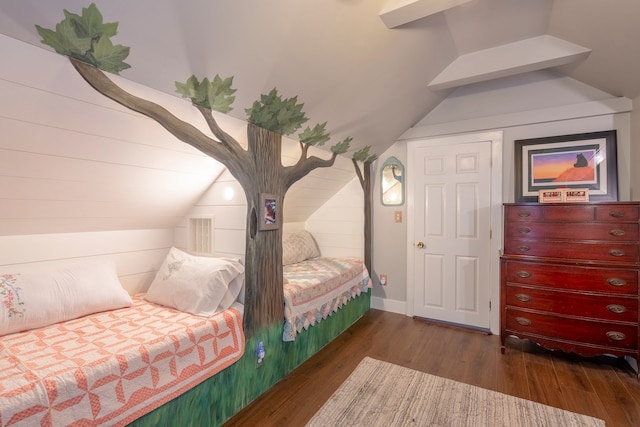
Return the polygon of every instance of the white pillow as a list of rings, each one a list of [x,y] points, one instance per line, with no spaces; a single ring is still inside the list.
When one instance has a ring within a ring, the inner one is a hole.
[[[320,256],[320,253],[312,234],[305,230],[291,232],[283,234],[283,265],[289,265]]]
[[[201,257],[194,256],[172,247],[155,277],[145,297],[148,301],[200,316],[210,316],[218,312],[228,309],[238,297],[244,285],[244,266],[237,260],[221,258]]]
[[[114,263],[107,261],[96,262],[50,271],[0,275],[0,335],[33,329],[98,312],[130,306],[132,302],[130,295],[124,290],[118,279]]]

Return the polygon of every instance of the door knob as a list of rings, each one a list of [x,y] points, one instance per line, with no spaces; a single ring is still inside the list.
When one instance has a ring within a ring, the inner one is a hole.
[[[421,249],[425,247],[424,243],[423,242],[419,242],[415,245],[420,249]]]

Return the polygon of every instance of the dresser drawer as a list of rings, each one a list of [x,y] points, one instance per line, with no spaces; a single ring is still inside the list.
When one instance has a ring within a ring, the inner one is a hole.
[[[596,220],[596,206],[590,205],[562,204],[564,205],[556,205],[542,206],[543,214],[543,219],[546,221],[559,221],[582,222],[588,222]]]
[[[637,222],[640,218],[639,208],[637,204],[626,205],[622,204],[540,204],[536,205],[505,205],[505,218],[506,222],[548,221],[587,222],[595,221],[602,222]]]
[[[510,205],[505,207],[505,223],[514,222],[519,222],[540,221],[543,219],[543,215],[542,206],[536,205]]]
[[[623,324],[609,323],[585,319],[579,319],[515,309],[507,307],[506,312],[506,330],[515,333],[520,332],[542,336],[552,337],[563,340],[577,342],[585,342],[593,345],[629,349],[637,349],[638,341],[638,329],[637,324]]]
[[[506,206],[505,218],[507,222],[551,221],[591,222],[596,219],[596,208],[592,205],[560,204],[562,205],[516,205]]]
[[[506,283],[520,284],[579,291],[583,291],[638,296],[638,271],[634,269],[613,269],[597,267],[584,267],[568,265],[561,265],[503,260],[504,265],[503,274]]]
[[[590,242],[560,241],[544,240],[522,239],[511,238],[505,242],[504,249],[504,254],[557,258],[576,259],[593,260],[613,262],[626,262],[633,263],[638,261],[638,244],[626,242]]]
[[[505,226],[505,233],[507,237],[520,238],[553,239],[584,240],[593,240],[637,242],[640,236],[638,223],[621,223],[617,224],[603,223],[574,223],[531,222],[527,223],[507,223]]]
[[[596,221],[611,222],[638,222],[639,218],[639,209],[637,205],[596,205]]]
[[[607,295],[598,295],[577,293],[511,285],[506,285],[506,304],[510,306],[531,309],[559,314],[614,321],[638,322],[638,298]]]

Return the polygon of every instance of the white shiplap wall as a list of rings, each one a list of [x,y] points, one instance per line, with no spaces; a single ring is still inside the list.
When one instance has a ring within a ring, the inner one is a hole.
[[[172,228],[223,169],[220,163],[176,139],[155,122],[116,104],[95,91],[75,72],[67,58],[0,35],[0,55],[3,63],[12,65],[0,68],[0,127],[2,131],[0,142],[0,235],[11,235],[153,228]],[[134,92],[190,114],[192,108],[188,103],[112,76]]]
[[[318,231],[325,230],[322,238],[329,246],[349,248],[346,252],[353,252],[354,239],[353,226],[360,232],[360,245],[362,249],[363,211],[362,190],[356,198],[342,195],[346,187],[351,188],[355,173],[351,160],[343,157],[338,157],[333,167],[317,169],[293,185],[287,193],[284,202],[284,229],[307,228],[305,221],[314,216],[316,211],[330,209],[324,206],[331,203],[344,206],[341,212],[328,214],[338,219],[332,227],[331,221],[320,220],[311,226]],[[214,256],[243,258],[245,251],[246,209],[247,203],[242,187],[229,172],[225,171],[208,190],[176,227],[174,240],[177,247],[184,249],[188,248],[188,219],[192,217],[201,217],[212,216],[214,225]],[[283,164],[294,164],[299,153],[298,143],[284,138],[283,143],[287,148],[283,153]],[[328,154],[319,150],[313,150],[319,157],[328,158]],[[225,193],[229,188],[233,193],[233,198],[226,200]],[[359,213],[360,219],[359,225],[352,223]],[[360,199],[360,208],[352,206]],[[337,198],[338,202],[331,202]]]
[[[187,224],[190,217],[212,216],[214,229],[213,240],[213,255],[221,257],[244,258],[245,249],[246,198],[243,190],[238,181],[226,170],[208,190],[176,227],[174,237],[174,245],[184,250],[188,249],[188,233]],[[233,192],[233,196],[230,200],[224,196],[228,188]]]
[[[7,66],[0,67],[0,226],[0,271],[12,273],[79,262],[86,259],[106,257],[115,260],[123,285],[132,293],[144,291],[171,245],[187,247],[186,224],[190,215],[214,215],[214,251],[217,256],[244,257],[246,202],[241,186],[219,163],[172,136],[154,121],[127,109],[97,93],[73,69],[67,58],[38,47],[0,35],[0,61]],[[298,226],[355,176],[351,160],[340,156],[333,167],[315,170],[291,188],[285,199],[285,221]],[[136,84],[118,76],[109,76],[129,92],[158,103],[207,133],[205,122],[187,101]],[[246,144],[246,122],[216,113],[220,126],[242,144]],[[300,153],[299,142],[283,138],[283,165],[296,163]],[[329,158],[328,151],[312,148],[309,154]],[[232,200],[224,199],[224,190],[231,186],[236,193]]]
[[[173,241],[173,228],[222,170],[222,165],[173,137],[155,122],[120,106],[97,93],[74,71],[66,57],[0,35],[0,105],[0,274],[53,268],[95,259],[107,258],[115,262],[123,286],[132,294],[146,290]],[[190,103],[142,87],[113,76],[130,90],[169,107],[172,111],[193,119]]]
[[[115,263],[119,278],[124,287],[131,295],[145,291],[150,283],[172,244],[172,231],[168,229],[149,229],[142,230],[105,231],[74,233],[53,233],[49,234],[0,236],[0,274],[8,274],[49,269],[53,269],[99,259],[109,259]]]
[[[364,258],[364,194],[358,177],[354,178],[319,209],[314,212],[305,223],[305,228],[313,234],[323,256],[332,256],[336,257],[349,256]]]

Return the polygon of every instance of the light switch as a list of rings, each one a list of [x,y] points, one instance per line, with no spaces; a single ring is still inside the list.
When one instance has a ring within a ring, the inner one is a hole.
[[[394,214],[394,222],[397,223],[401,223],[402,221],[402,211],[395,211]]]

